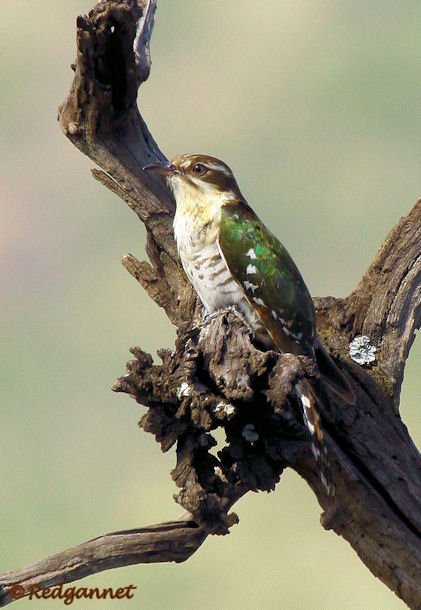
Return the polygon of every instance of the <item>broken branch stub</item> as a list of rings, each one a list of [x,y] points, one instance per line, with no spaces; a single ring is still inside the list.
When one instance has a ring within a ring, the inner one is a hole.
[[[93,555],[90,542],[27,569],[8,574],[3,580],[6,600],[10,582],[37,582],[46,587],[53,582],[67,582],[111,567],[144,561],[186,560],[209,533],[226,533],[236,517],[228,513],[236,500],[249,490],[273,489],[286,465],[291,465],[307,480],[325,511],[323,524],[348,540],[367,567],[411,607],[420,607],[421,519],[419,506],[421,459],[395,409],[398,403],[404,367],[420,318],[421,239],[420,202],[393,230],[359,286],[347,299],[316,299],[319,336],[348,376],[358,400],[356,406],[345,406],[320,383],[305,361],[258,350],[235,315],[219,316],[201,331],[199,326],[201,307],[182,270],[171,231],[175,204],[162,178],[141,171],[145,164],[165,160],[136,107],[137,88],[149,75],[150,63],[149,46],[156,0],[103,0],[77,22],[77,54],[72,88],[59,113],[60,124],[67,138],[102,169],[93,171],[96,178],[125,201],[145,225],[148,233],[147,249],[150,265],[126,254],[124,265],[179,329],[175,351],[161,350],[162,364],[158,365],[140,349],[133,350],[135,358],[128,363],[128,374],[118,380],[113,389],[129,393],[148,408],[141,421],[142,427],[156,436],[164,451],[177,444],[177,464],[172,475],[180,490],[176,499],[194,515],[195,522],[186,518],[187,527],[158,526],[147,534],[153,545],[165,529],[165,539],[157,553],[135,556],[127,538],[119,538],[118,554],[112,545],[102,547],[106,556]],[[324,427],[336,490],[335,498],[328,501],[316,473],[308,441],[289,390],[301,375],[310,376],[320,391]],[[351,360],[347,351],[351,340],[365,334],[377,349],[375,362],[365,367]],[[220,426],[226,434],[225,446],[216,453],[212,433]],[[178,560],[169,550],[174,543]]]
[[[127,374],[116,382],[112,389],[127,393],[149,409],[139,423],[145,431],[153,433],[165,452],[177,442],[177,464],[171,475],[180,489],[176,499],[205,531],[212,533],[226,533],[234,518],[227,513],[233,503],[249,490],[273,490],[286,464],[292,444],[303,442],[303,428],[297,421],[297,414],[286,401],[287,396],[274,392],[276,381],[272,374],[279,360],[284,360],[281,379],[289,388],[304,371],[298,358],[292,356],[282,357],[274,352],[261,352],[252,345],[247,330],[234,313],[213,318],[201,331],[181,328],[174,352],[161,351],[162,365],[154,365],[151,357],[139,349],[131,350],[136,359],[128,363]],[[217,444],[211,432],[221,427],[225,430],[226,441],[216,454],[212,449]]]

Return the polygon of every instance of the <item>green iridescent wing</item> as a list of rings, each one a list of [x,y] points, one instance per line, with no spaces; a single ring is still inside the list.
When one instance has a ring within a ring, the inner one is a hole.
[[[247,204],[240,202],[225,205],[222,211],[219,238],[219,248],[232,274],[242,286],[250,304],[256,312],[278,349],[299,354],[313,355],[313,347],[315,332],[315,317],[312,299],[298,269],[286,249],[279,241],[262,223]]]

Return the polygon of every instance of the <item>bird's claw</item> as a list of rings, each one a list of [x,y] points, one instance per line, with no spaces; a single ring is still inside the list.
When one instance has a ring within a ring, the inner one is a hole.
[[[254,337],[256,333],[243,313],[237,309],[234,305],[224,308],[223,308],[211,313],[204,312],[203,319],[200,325],[200,328],[204,328],[214,319],[220,315],[227,315],[231,313],[235,315],[242,323],[247,329],[251,336]]]

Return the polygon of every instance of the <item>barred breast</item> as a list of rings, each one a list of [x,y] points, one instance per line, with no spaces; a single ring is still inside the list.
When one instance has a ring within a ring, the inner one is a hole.
[[[258,325],[257,318],[248,303],[241,286],[233,277],[220,252],[217,241],[217,231],[214,223],[210,222],[205,225],[187,221],[186,217],[176,214],[174,221],[174,231],[179,255],[186,274],[200,298],[205,308],[209,314],[234,306],[242,313],[253,327]]]
[[[239,285],[232,276],[225,262],[219,252],[217,244],[214,244],[188,253],[188,255],[180,248],[180,256],[187,275],[194,287],[208,312],[209,313],[245,302],[245,296]]]

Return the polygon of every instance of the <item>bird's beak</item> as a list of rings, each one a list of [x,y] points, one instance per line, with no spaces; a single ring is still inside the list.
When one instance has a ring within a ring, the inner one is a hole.
[[[150,164],[143,167],[143,171],[153,171],[157,173],[165,176],[169,176],[174,175],[179,173],[179,171],[174,165],[166,164],[161,164],[158,163],[154,164]]]

